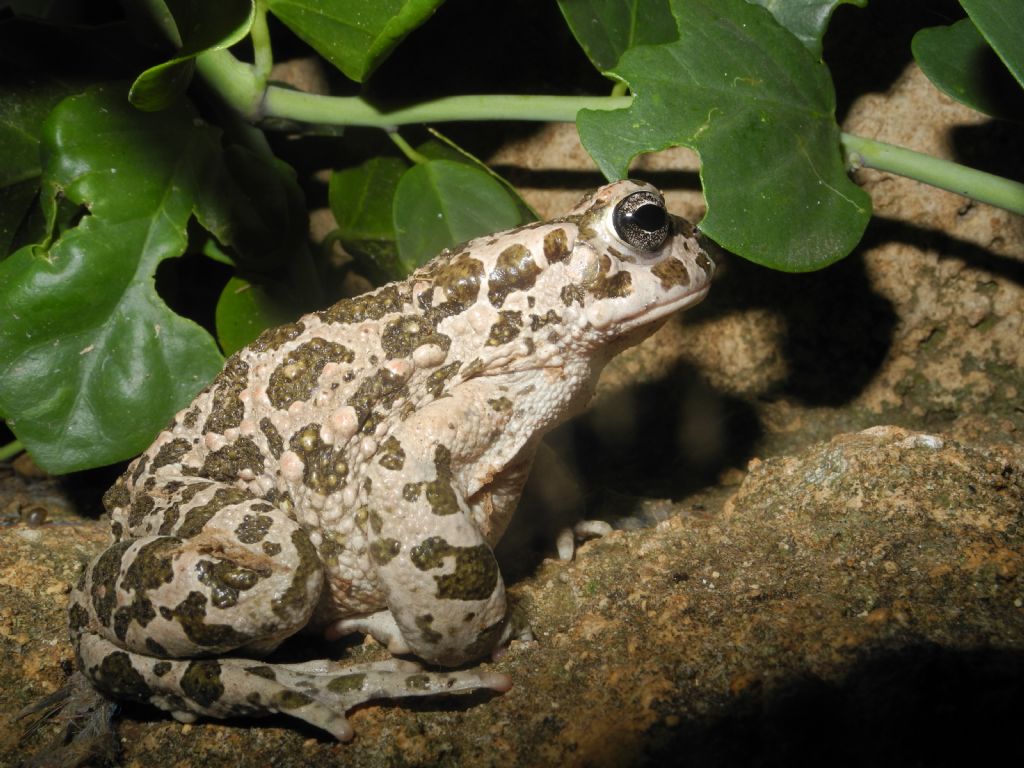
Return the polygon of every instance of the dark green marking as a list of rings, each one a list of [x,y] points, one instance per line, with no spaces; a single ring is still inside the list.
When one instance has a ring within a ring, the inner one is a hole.
[[[222,434],[228,429],[236,427],[241,423],[244,413],[244,406],[239,396],[248,384],[249,366],[236,354],[228,359],[223,370],[214,381],[213,397],[210,414],[202,430],[204,434],[210,432]]]
[[[280,365],[272,372],[267,389],[267,395],[274,407],[281,409],[285,409],[295,402],[308,400],[317,384],[324,367],[329,363],[351,363],[355,358],[354,352],[341,344],[318,337],[314,337],[288,353]]]
[[[226,444],[219,449],[208,454],[200,470],[200,475],[207,478],[226,482],[236,480],[242,471],[247,469],[258,475],[263,473],[265,457],[256,444],[250,437],[242,437],[232,443]]]
[[[154,471],[161,467],[178,462],[189,450],[191,446],[190,441],[184,438],[177,438],[166,443],[162,446],[153,460],[151,467]]]
[[[320,434],[321,428],[320,423],[313,423],[305,426],[294,435],[289,442],[289,448],[303,460],[303,483],[316,492],[326,495],[338,490],[344,486],[349,470],[343,451],[323,441]]]
[[[667,258],[653,266],[650,272],[660,279],[661,287],[666,290],[676,286],[683,287],[689,286],[691,281],[690,275],[685,265],[679,260],[672,258]]]
[[[382,442],[378,450],[380,455],[379,464],[388,470],[399,471],[404,468],[405,453],[396,437],[392,434]]]
[[[528,290],[533,287],[541,270],[535,261],[530,250],[521,244],[516,243],[506,248],[499,254],[494,267],[488,277],[488,298],[493,306],[500,308],[509,294],[516,291]]]
[[[453,546],[440,537],[430,537],[410,550],[410,559],[418,569],[425,571],[441,567],[446,557],[455,557],[455,570],[450,574],[434,576],[437,587],[436,597],[444,599],[467,600],[484,600],[491,596],[498,583],[498,567],[490,548],[485,544],[466,547]]]
[[[497,346],[511,342],[518,336],[522,326],[522,313],[518,311],[508,311],[504,310],[499,312],[499,318],[492,326],[486,344],[489,346]]]
[[[225,688],[220,676],[221,670],[220,663],[214,659],[204,659],[191,662],[182,676],[180,681],[181,689],[187,697],[201,706],[207,707],[216,702],[223,696]]]

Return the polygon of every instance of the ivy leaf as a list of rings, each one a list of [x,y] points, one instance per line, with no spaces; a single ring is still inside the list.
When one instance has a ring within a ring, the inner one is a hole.
[[[666,43],[677,39],[678,35],[668,0],[557,0],[560,10],[574,36],[596,68],[603,72],[613,68],[627,49],[636,45]]]
[[[215,317],[217,337],[225,354],[230,355],[252,342],[265,330],[294,320],[298,313],[286,302],[271,294],[265,287],[236,276],[230,279],[223,290],[216,306]]]
[[[741,0],[671,0],[681,38],[673,43],[630,49],[613,73],[628,83],[635,97],[630,108],[612,111],[581,110],[577,123],[583,144],[609,179],[624,177],[635,154],[681,144],[700,152],[707,213],[700,228],[720,245],[754,262],[785,271],[807,271],[823,267],[847,255],[860,239],[871,212],[869,197],[847,178],[840,149],[840,130],[834,119],[835,95],[827,68],[764,9]]]
[[[1018,120],[1024,118],[1024,93],[968,17],[951,25],[927,28],[917,32],[912,41],[912,49],[915,60],[934,85],[952,98],[974,109],[989,115]]]
[[[832,14],[837,6],[844,3],[862,7],[866,6],[867,0],[747,0],[768,9],[778,22],[798,38],[815,56],[820,57],[822,52],[822,40]]]
[[[187,243],[186,228],[210,169],[218,163],[218,135],[184,103],[159,114],[138,112],[128,104],[122,89],[105,85],[64,100],[45,122],[43,133],[43,190],[48,199],[62,194],[89,212],[50,247],[26,246],[0,264],[0,408],[13,431],[44,469],[60,473],[106,464],[132,456],[142,450],[176,410],[188,403],[219,369],[223,360],[211,336],[196,324],[173,313],[155,292],[154,275],[160,261],[181,255]]]
[[[989,43],[1006,65],[1019,84],[1024,88],[1024,4],[1017,0],[961,0],[961,4],[981,34]]]
[[[394,200],[394,219],[400,262],[406,271],[410,272],[444,249],[478,236],[514,227],[521,222],[519,209],[502,184],[486,173],[465,163],[442,159],[418,164],[405,173],[398,185]]]
[[[538,213],[521,196],[515,187],[481,160],[432,127],[427,129],[433,138],[426,141],[415,150],[429,159],[445,159],[463,163],[482,171],[486,173],[502,185],[515,202],[519,212],[520,219],[519,223],[525,223],[538,220]]]
[[[294,32],[356,83],[365,81],[407,35],[426,21],[444,0],[267,0],[267,5],[271,12]]]
[[[43,121],[56,104],[69,94],[71,86],[55,79],[19,73],[16,78],[9,73],[0,78],[0,145],[4,148],[0,155],[0,259],[7,255],[18,231],[22,225],[39,190],[41,170],[39,154],[39,138]]]
[[[181,47],[176,56],[169,60],[146,70],[134,81],[129,93],[129,100],[138,108],[149,111],[164,110],[183,94],[191,81],[195,66],[195,57],[206,51],[227,48],[243,39],[251,28],[255,12],[254,0],[219,0],[213,3],[206,0],[156,0],[172,16],[179,34]]]
[[[409,168],[408,163],[397,157],[382,156],[369,159],[360,166],[333,172],[329,184],[329,204],[338,225],[338,237],[348,253],[352,255],[359,272],[377,286],[404,277],[406,272],[399,260],[393,211],[395,194],[400,180]]]

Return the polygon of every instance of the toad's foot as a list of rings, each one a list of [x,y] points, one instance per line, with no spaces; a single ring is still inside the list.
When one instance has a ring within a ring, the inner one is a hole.
[[[103,678],[102,685],[119,697],[147,702],[172,713],[180,722],[193,722],[197,716],[226,717],[284,713],[327,731],[340,741],[349,741],[354,734],[345,714],[358,705],[375,700],[488,689],[503,693],[511,687],[511,679],[506,674],[473,670],[430,673],[414,662],[395,660],[355,665],[324,660],[294,664],[266,664],[259,660],[235,658],[183,660],[155,659],[110,647],[110,654],[100,666],[89,670],[89,676]],[[82,640],[106,642],[93,635]]]
[[[565,528],[560,531],[556,540],[556,547],[560,561],[571,561],[574,557],[577,541],[583,541],[608,535],[613,529],[610,524],[602,520],[583,520],[578,522],[571,528]]]

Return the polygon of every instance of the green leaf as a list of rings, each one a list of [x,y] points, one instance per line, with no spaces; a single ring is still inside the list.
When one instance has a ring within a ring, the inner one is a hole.
[[[787,271],[806,271],[820,268],[848,254],[861,237],[871,212],[869,197],[848,179],[840,150],[840,132],[834,118],[834,92],[827,68],[763,8],[738,0],[672,0],[681,39],[669,44],[628,50],[615,72],[636,94],[631,108],[613,111],[581,110],[577,122],[582,142],[609,179],[625,177],[630,160],[637,154],[681,144],[701,153],[703,184],[708,210],[700,229],[722,246],[757,263]]]
[[[129,99],[138,108],[149,111],[164,110],[181,96],[190,83],[195,67],[194,58],[205,51],[227,48],[243,39],[251,28],[255,11],[254,0],[219,0],[213,3],[206,0],[168,0],[163,4],[173,17],[181,42],[181,48],[174,58],[145,70],[135,81],[130,90]]]
[[[351,79],[358,82],[364,82],[405,36],[425,22],[444,0],[267,0],[268,9],[287,26]]]
[[[667,43],[679,38],[668,0],[558,0],[559,7],[574,36],[596,68],[603,72],[612,70],[626,50],[637,45]]]
[[[400,260],[406,271],[410,272],[444,249],[478,236],[514,227],[521,222],[519,211],[515,202],[502,185],[488,174],[464,163],[447,160],[431,160],[412,167],[401,179],[394,198],[394,217]]]
[[[837,6],[844,3],[862,7],[866,6],[867,0],[747,0],[768,9],[778,22],[792,33],[816,56],[821,57],[822,40],[832,14]]]
[[[912,49],[915,60],[934,85],[949,96],[974,109],[993,116],[1016,119],[1024,118],[1024,93],[968,17],[952,25],[922,29],[916,33],[912,41]]]
[[[107,464],[137,454],[180,407],[188,403],[219,369],[223,359],[208,332],[172,312],[155,292],[154,275],[159,262],[182,254],[186,244],[186,226],[197,205],[197,193],[218,161],[218,134],[184,104],[159,114],[142,113],[129,106],[121,88],[98,87],[64,100],[50,115],[43,130],[43,188],[47,198],[62,194],[90,212],[49,248],[26,246],[0,264],[0,406],[9,426],[43,468],[58,473]]]
[[[0,78],[0,146],[3,150],[0,154],[0,259],[7,255],[17,232],[22,225],[39,190],[41,170],[39,152],[39,137],[44,119],[57,103],[71,92],[71,85],[53,79],[22,73],[7,73]]]
[[[383,156],[372,158],[357,167],[333,172],[329,184],[329,205],[338,224],[338,235],[343,246],[353,257],[359,272],[377,286],[404,277],[406,272],[399,260],[393,212],[395,195],[399,182],[408,169],[408,164],[400,158]]]
[[[465,163],[486,173],[501,184],[515,201],[520,215],[520,223],[524,223],[538,220],[540,215],[523,199],[516,188],[482,161],[435,129],[427,127],[428,132],[435,138],[427,140],[416,149],[420,154],[431,159],[445,159]]]
[[[232,277],[223,290],[217,304],[215,318],[217,337],[226,355],[230,355],[253,341],[265,330],[293,320],[298,313],[293,306],[270,295],[265,288],[238,277]]]
[[[1024,88],[1024,4],[1018,0],[960,0],[962,5],[977,28],[1002,60],[1020,85]]]

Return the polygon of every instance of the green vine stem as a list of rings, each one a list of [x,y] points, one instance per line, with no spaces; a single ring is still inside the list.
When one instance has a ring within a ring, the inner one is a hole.
[[[253,46],[254,62],[253,68],[257,82],[261,88],[265,86],[273,65],[272,49],[266,15],[267,13],[266,0],[257,0],[250,34]]]
[[[1024,215],[1024,184],[901,147],[854,135],[843,133],[841,139],[849,168],[865,167],[896,173],[964,196],[982,202],[991,204]]]
[[[20,453],[24,450],[24,448],[20,441],[15,440],[0,447],[0,461],[6,461]]]
[[[585,97],[534,95],[468,95],[447,97],[390,110],[380,108],[359,97],[336,97],[313,94],[273,85],[259,91],[252,67],[239,61],[225,50],[204,53],[196,59],[199,71],[227,102],[251,121],[273,118],[318,125],[378,127],[392,132],[400,125],[461,121],[506,120],[551,122],[574,122],[580,109],[616,110],[632,104],[632,96],[621,95]],[[843,133],[841,139],[848,166],[852,169],[866,167],[898,174],[1024,215],[1024,184],[906,149],[867,138]]]

